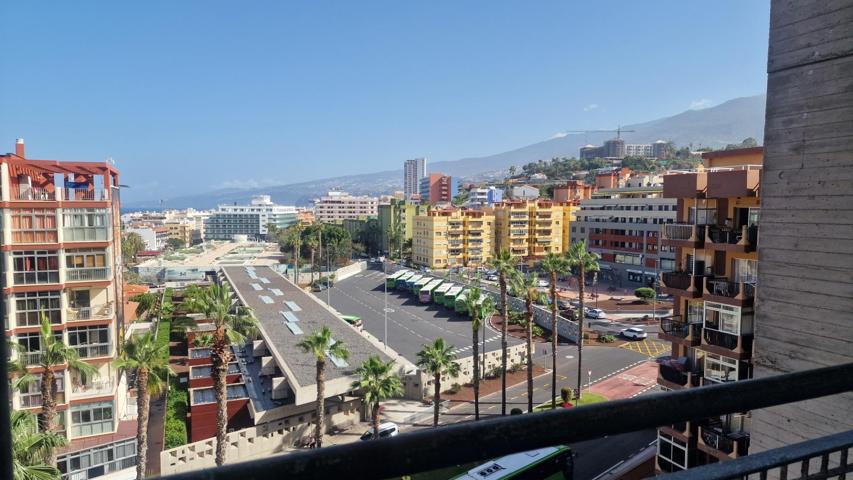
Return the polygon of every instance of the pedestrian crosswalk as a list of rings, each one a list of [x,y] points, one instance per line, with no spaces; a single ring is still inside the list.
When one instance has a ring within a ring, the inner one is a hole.
[[[468,345],[468,346],[454,350],[453,353],[456,354],[462,353],[473,349],[473,345]],[[500,340],[500,336],[493,336],[493,337],[486,339],[485,343],[491,343],[491,342]]]

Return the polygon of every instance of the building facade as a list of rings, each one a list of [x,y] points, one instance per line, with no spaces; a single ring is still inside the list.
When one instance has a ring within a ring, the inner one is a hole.
[[[315,217],[317,222],[334,223],[339,222],[345,219],[355,219],[364,218],[377,215],[379,201],[377,197],[361,196],[355,196],[342,191],[330,191],[328,194],[314,201],[314,211]]]
[[[495,251],[508,250],[512,256],[531,266],[541,259],[548,253],[561,253],[563,249],[563,237],[564,207],[549,200],[510,200],[495,204],[493,208],[488,210],[495,216]]]
[[[602,146],[586,145],[580,148],[578,156],[582,159],[607,158],[618,159],[629,157],[658,158],[659,159],[669,158],[671,154],[668,143],[662,140],[659,140],[651,144],[627,144],[620,138],[605,141]]]
[[[509,191],[510,195],[509,196],[514,200],[534,200],[540,197],[540,191],[538,187],[533,186],[529,185],[520,185],[511,187]]]
[[[417,215],[426,215],[429,210],[429,206],[420,204],[409,200],[391,199],[388,204],[380,204],[378,209],[379,211],[378,219],[382,236],[380,245],[383,252],[397,251],[402,250],[405,243],[412,240],[414,233],[414,220]],[[390,235],[394,228],[399,228],[401,235],[396,240],[395,244],[391,246],[390,242],[393,235]]]
[[[645,174],[627,177],[613,188],[602,188],[593,193],[592,198],[580,201],[577,218],[570,228],[572,241],[586,240],[589,250],[601,255],[599,279],[612,285],[632,288],[653,284],[658,272],[673,270],[676,252],[668,246],[661,246],[659,240],[661,226],[676,221],[676,200],[663,198],[662,177]]]
[[[286,228],[295,223],[297,218],[297,211],[295,207],[278,205],[272,202],[269,195],[258,195],[253,197],[249,205],[221,205],[205,220],[204,235],[205,240],[232,240],[235,235],[245,235],[254,240],[263,240],[268,232],[268,225],[273,225],[280,229]]]
[[[555,202],[578,202],[581,200],[592,198],[592,194],[595,190],[595,186],[587,184],[582,180],[568,180],[565,185],[561,185],[554,187],[552,197]]]
[[[419,194],[421,203],[433,204],[440,203],[450,203],[458,193],[459,189],[458,179],[454,177],[440,173],[431,173],[420,180],[419,189]]]
[[[759,182],[761,174],[762,148],[712,152],[703,154],[705,169],[695,172],[666,175],[664,179],[664,197],[678,201],[676,222],[663,225],[661,244],[676,248],[676,269],[661,274],[662,291],[674,296],[674,314],[661,320],[659,338],[672,343],[672,358],[659,366],[658,384],[665,389],[691,388],[752,378],[752,351],[758,264],[758,246]],[[657,467],[662,471],[675,471],[746,455],[749,449],[751,416],[748,411],[662,427],[658,431]]]
[[[418,265],[439,269],[463,266],[471,267],[485,265],[490,261],[493,255],[493,243],[495,220],[493,216],[481,210],[447,209],[434,209],[425,214],[414,217],[413,254],[413,262]]]
[[[42,314],[46,316],[55,335],[78,352],[81,359],[96,368],[97,375],[83,375],[64,366],[54,367],[58,431],[69,440],[58,452],[58,467],[65,477],[79,479],[92,478],[132,467],[136,463],[134,409],[127,405],[126,375],[111,365],[124,334],[120,236],[119,173],[113,166],[102,162],[66,162],[26,159],[23,140],[19,140],[14,154],[0,155],[0,216],[3,228],[0,237],[0,277],[5,338],[21,347],[14,354],[29,371],[39,377],[42,347],[39,332]],[[43,405],[39,380],[22,391],[12,393],[12,409],[40,414]]]
[[[469,191],[469,196],[467,204],[468,208],[480,208],[493,206],[494,204],[503,200],[503,191],[493,186],[486,187],[472,187]]]
[[[426,162],[425,158],[416,158],[407,160],[404,163],[404,177],[403,181],[404,189],[404,195],[406,199],[411,199],[414,194],[420,194],[420,180],[426,176]]]

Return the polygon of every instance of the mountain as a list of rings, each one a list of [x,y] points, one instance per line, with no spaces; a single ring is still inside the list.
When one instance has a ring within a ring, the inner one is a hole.
[[[634,130],[621,134],[626,143],[651,143],[658,140],[672,141],[678,146],[691,145],[695,148],[703,147],[720,148],[730,143],[739,143],[747,137],[753,137],[761,143],[763,136],[766,95],[759,95],[734,99],[713,107],[699,110],[690,110],[668,117],[638,124],[622,126],[623,130]],[[166,205],[170,208],[211,208],[218,204],[247,202],[253,194],[268,193],[277,204],[309,205],[316,197],[333,188],[339,188],[354,194],[379,195],[402,189],[402,169],[356,175],[337,177],[258,189],[226,189],[168,199]],[[512,165],[521,165],[542,159],[577,156],[580,147],[588,143],[599,145],[614,135],[606,133],[569,134],[498,154],[429,163],[427,169],[469,179],[497,176]],[[158,208],[159,201],[125,202],[128,208]]]

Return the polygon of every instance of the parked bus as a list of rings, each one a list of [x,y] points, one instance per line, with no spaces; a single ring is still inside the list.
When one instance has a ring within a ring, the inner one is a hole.
[[[467,313],[467,308],[465,303],[469,289],[465,289],[457,295],[455,303],[454,308],[457,313]]]
[[[437,287],[433,292],[433,302],[443,306],[444,297],[449,290],[455,286],[451,282],[446,282]]]
[[[457,296],[462,292],[463,288],[462,286],[454,286],[444,295],[443,304],[444,306],[451,309],[454,309]]]
[[[394,288],[396,284],[396,279],[402,275],[406,271],[404,270],[399,270],[395,272],[386,276],[386,287],[389,288]]]
[[[442,284],[443,280],[439,279],[435,279],[419,290],[418,294],[420,303],[429,303],[432,299],[432,293],[438,286]]]
[[[408,271],[396,279],[395,287],[397,290],[401,290],[405,288],[406,282],[409,278],[415,274],[416,273],[412,271]]]
[[[418,295],[421,289],[428,284],[433,280],[433,278],[428,276],[423,276],[422,278],[415,283],[412,289],[412,292],[417,295]]]
[[[417,274],[416,272],[416,274],[410,277],[406,280],[406,290],[410,291],[413,290],[414,284],[424,276],[421,274]]]
[[[511,479],[518,480],[525,479],[563,478],[568,479],[573,478],[573,465],[572,452],[569,447],[560,445],[555,447],[550,447],[504,456],[477,466],[458,476],[454,477],[454,480],[506,480]]]

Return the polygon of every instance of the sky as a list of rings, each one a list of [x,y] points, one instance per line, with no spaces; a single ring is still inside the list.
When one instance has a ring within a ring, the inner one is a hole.
[[[257,187],[399,168],[406,158],[425,157],[434,162],[498,153],[550,138],[564,130],[607,129],[675,114],[690,108],[702,108],[765,91],[769,10],[768,1],[542,1],[316,2],[191,0],[130,2],[34,2],[0,1],[0,62],[0,152],[12,151],[15,138],[25,138],[29,158],[100,161],[112,157],[122,174],[123,200],[165,199],[227,187]]]

